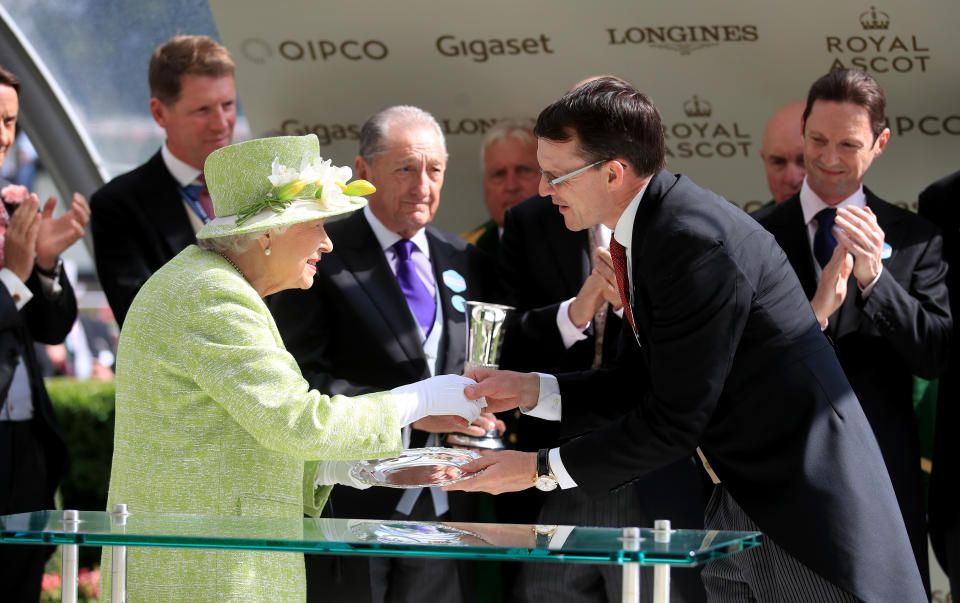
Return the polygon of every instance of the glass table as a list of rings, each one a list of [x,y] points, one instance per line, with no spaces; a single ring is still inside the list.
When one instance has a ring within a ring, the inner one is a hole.
[[[126,505],[115,505],[114,512],[46,511],[0,516],[0,543],[63,545],[63,602],[76,602],[77,546],[113,546],[112,601],[126,600],[126,546],[219,548],[284,551],[318,554],[434,557],[536,562],[622,564],[624,569],[624,601],[639,601],[639,565],[654,565],[654,602],[668,601],[670,567],[692,567],[757,546],[763,541],[761,533],[690,530],[673,530],[667,521],[658,521],[653,529],[627,528],[591,528],[571,526],[471,523],[381,521],[350,519],[295,519],[138,513],[126,513]]]

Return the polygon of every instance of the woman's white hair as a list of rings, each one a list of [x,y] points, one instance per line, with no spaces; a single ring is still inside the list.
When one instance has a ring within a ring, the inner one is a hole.
[[[203,239],[198,239],[197,244],[203,249],[215,252],[227,252],[239,254],[244,252],[258,239],[269,232],[273,236],[279,236],[283,234],[290,225],[286,225],[265,231],[259,231],[235,235],[228,235]]]

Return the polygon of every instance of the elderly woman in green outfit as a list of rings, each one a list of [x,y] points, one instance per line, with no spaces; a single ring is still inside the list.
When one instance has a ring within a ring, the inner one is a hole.
[[[453,416],[465,426],[480,415],[480,406],[462,395],[469,379],[448,374],[386,392],[356,397],[328,396],[309,388],[292,356],[285,349],[263,297],[283,289],[311,287],[316,264],[333,246],[324,231],[324,219],[361,208],[373,186],[360,180],[347,185],[351,171],[320,160],[316,135],[253,140],[219,149],[207,158],[204,173],[217,216],[198,233],[199,246],[190,246],[154,274],[134,299],[121,333],[117,367],[115,444],[108,503],[127,503],[131,513],[152,512],[298,518],[322,508],[331,483],[350,482],[347,460],[393,456],[401,451],[401,427],[427,415]],[[129,601],[296,601],[305,599],[303,556],[287,553],[183,549],[131,548],[128,552]],[[105,549],[103,563],[104,588],[109,587],[109,549]]]

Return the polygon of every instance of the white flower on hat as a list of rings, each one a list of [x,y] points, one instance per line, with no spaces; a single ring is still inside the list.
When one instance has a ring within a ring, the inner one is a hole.
[[[275,157],[271,165],[272,174],[267,177],[274,187],[280,187],[299,178],[298,172],[280,163],[278,157]]]

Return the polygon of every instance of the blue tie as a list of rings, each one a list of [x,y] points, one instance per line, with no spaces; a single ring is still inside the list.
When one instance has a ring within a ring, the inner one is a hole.
[[[836,215],[836,208],[831,207],[819,211],[815,216],[818,225],[814,238],[814,255],[822,269],[829,261],[837,244],[837,242],[832,232]]]
[[[410,308],[424,332],[425,336],[429,336],[433,326],[436,310],[436,303],[434,297],[429,292],[426,286],[417,274],[415,264],[410,257],[415,245],[410,239],[402,239],[393,245],[398,259],[396,272],[397,280]]]

